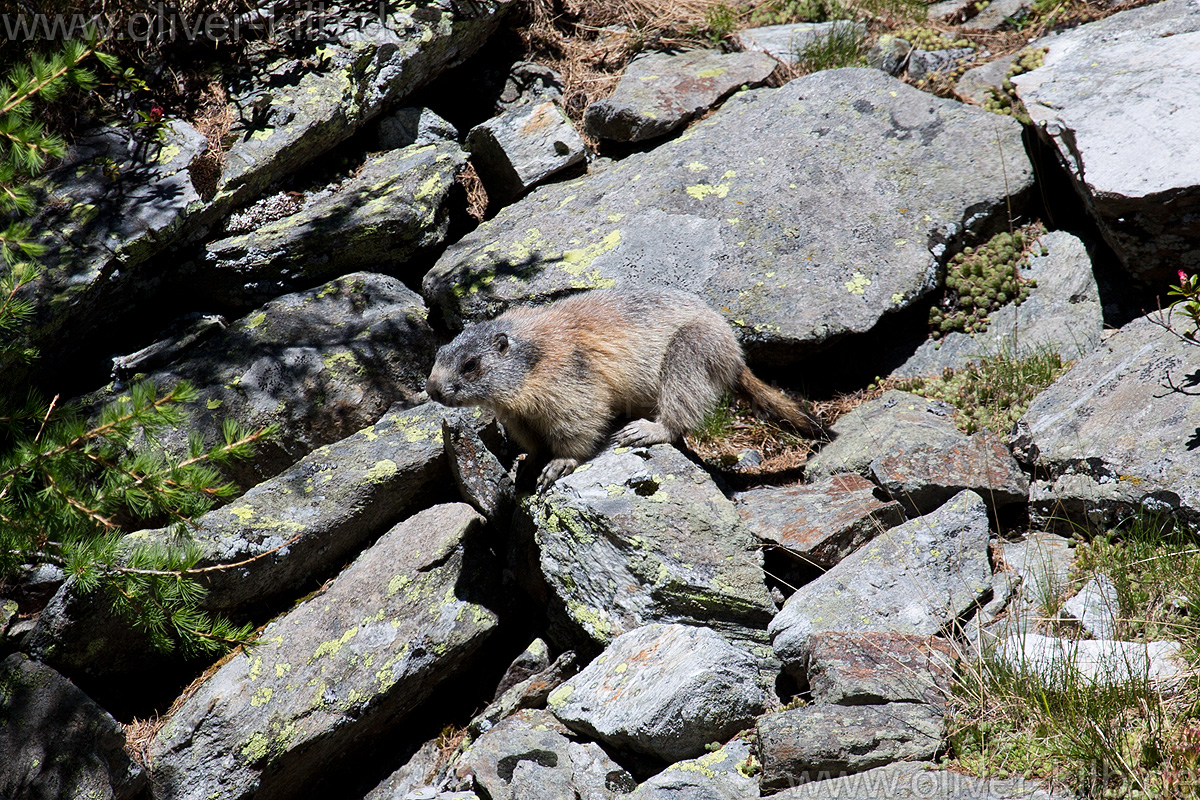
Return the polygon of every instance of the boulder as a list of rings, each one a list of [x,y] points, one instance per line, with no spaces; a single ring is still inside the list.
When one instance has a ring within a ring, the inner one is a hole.
[[[414,797],[420,797],[422,792],[426,795],[427,800],[442,800],[434,786],[443,761],[442,749],[438,745],[438,741],[434,739],[421,744],[403,764],[364,796],[363,800],[410,800]]]
[[[547,711],[521,711],[485,733],[462,754],[455,769],[458,777],[471,779],[478,792],[491,800],[607,800],[627,796],[637,785],[629,773],[610,758],[600,746],[593,742],[583,742]]]
[[[1186,387],[1195,382],[1196,347],[1155,324],[1157,312],[1133,321],[1108,338],[1101,347],[1081,360],[1034,399],[1017,425],[1012,444],[1017,459],[1043,477],[1031,486],[1030,513],[1053,523],[1101,528],[1136,511],[1172,513],[1193,524],[1200,522],[1200,436],[1200,397]]]
[[[483,519],[465,503],[432,507],[396,526],[359,557],[323,590],[266,626],[255,647],[236,653],[171,713],[149,748],[157,797],[179,799],[290,797],[332,775],[350,747],[394,731],[409,713],[435,689],[463,672],[497,625],[494,565],[477,533]]]
[[[893,377],[908,378],[941,375],[945,368],[960,369],[974,359],[1003,353],[1016,357],[1047,350],[1056,351],[1064,363],[1090,353],[1099,345],[1104,328],[1103,311],[1090,257],[1083,242],[1066,231],[1052,231],[1040,237],[1040,244],[1047,252],[1042,256],[1036,246],[1021,276],[1037,282],[1024,302],[1003,306],[990,316],[987,330],[983,333],[967,334],[955,331],[921,345],[905,363],[892,372]]]
[[[805,562],[829,568],[879,533],[903,522],[905,518],[899,502],[881,500],[875,495],[876,487],[861,476],[851,473],[831,476],[810,484],[799,484],[782,487],[763,487],[739,493],[735,498],[738,512],[749,529],[764,542],[775,544]]]
[[[921,703],[944,707],[952,687],[956,659],[953,646],[948,640],[933,637],[881,632],[847,633],[832,631],[813,635],[807,671],[809,689],[815,702],[852,705],[900,702]]]
[[[762,770],[760,781],[763,791],[771,792],[831,776],[860,772],[903,760],[930,760],[941,750],[945,727],[942,714],[925,704],[890,703],[882,705],[841,706],[817,704],[765,715],[758,720],[756,727]]]
[[[629,796],[629,800],[756,800],[760,797],[757,776],[758,760],[751,751],[750,745],[743,738],[736,738],[719,749],[697,758],[676,762],[643,783]]]
[[[892,450],[872,461],[870,467],[873,478],[912,515],[929,513],[960,491],[968,489],[982,496],[992,510],[1027,501],[1028,480],[1002,439],[986,430],[949,445],[936,446],[924,445]]]
[[[729,644],[712,630],[695,626],[653,624],[619,635],[599,657],[549,695],[549,710],[564,723],[611,746],[652,755],[669,762],[699,756],[708,742],[725,740],[746,727],[764,710],[766,698],[758,683],[759,665],[750,654]]]
[[[1061,620],[1075,622],[1095,639],[1111,639],[1115,636],[1120,618],[1120,606],[1117,587],[1107,575],[1097,574],[1088,580],[1077,594],[1063,604],[1059,616]]]
[[[1200,92],[1200,8],[1188,0],[1168,0],[1148,7],[1129,10],[1033,43],[1050,48],[1041,67],[1012,79],[1042,140],[1048,143],[1070,175],[1074,187],[1127,271],[1149,282],[1174,278],[1177,269],[1200,270],[1200,141],[1193,135],[1200,113],[1192,99]]]
[[[428,108],[416,107],[407,107],[398,109],[380,119],[378,126],[377,144],[379,150],[391,150],[413,146],[434,145],[443,142],[457,142],[460,135],[455,127]]]
[[[910,79],[917,81],[927,78],[935,74],[949,72],[975,56],[975,50],[971,48],[955,48],[932,51],[917,48],[912,50],[909,56],[907,67],[907,74]]]
[[[414,404],[432,365],[437,345],[422,299],[396,279],[375,273],[353,273],[315,289],[282,297],[235,321],[188,352],[178,361],[143,375],[163,391],[186,379],[198,392],[197,400],[183,407],[187,423],[158,435],[162,447],[180,457],[188,457],[191,437],[198,435],[208,448],[224,441],[222,422],[229,418],[250,429],[275,424],[278,433],[256,445],[255,457],[226,466],[225,475],[246,489],[282,471],[321,445],[337,441],[376,421],[395,403]],[[123,390],[114,384],[88,398],[93,407],[116,398]]]
[[[1063,639],[1025,631],[1010,633],[999,641],[994,650],[995,657],[1010,669],[1039,681],[1050,687],[1072,687],[1082,682],[1103,686],[1112,686],[1128,683],[1157,685],[1160,690],[1168,689],[1185,677],[1187,667],[1177,641],[1136,642],[1093,639],[1084,640]]]
[[[653,622],[684,622],[711,627],[736,638],[766,643],[763,630],[775,610],[766,588],[758,542],[741,522],[733,505],[718,489],[709,475],[669,445],[601,454],[543,493],[524,499],[516,520],[534,563],[526,567],[525,584],[547,605],[553,632],[564,640],[607,644],[620,634]]]
[[[992,89],[1000,90],[1008,75],[1008,71],[1019,54],[1015,52],[967,70],[955,84],[954,91],[957,97],[963,101],[985,107]]]
[[[816,634],[827,631],[855,633],[878,631],[930,636],[962,617],[991,591],[992,579],[988,551],[988,518],[986,506],[977,494],[965,490],[934,512],[884,532],[811,583],[797,590],[768,626],[773,645],[786,670],[803,683]]]
[[[355,175],[295,213],[260,225],[253,230],[208,243],[203,259],[194,266],[194,290],[201,298],[222,308],[249,309],[280,295],[307,288],[360,268],[381,271],[391,270],[443,243],[449,224],[447,196],[467,158],[455,142],[440,142],[390,151],[369,157]]]
[[[703,49],[680,53],[651,52],[635,58],[627,67],[612,95],[589,105],[584,116],[585,131],[593,138],[621,142],[637,142],[668,134],[718,103],[740,88],[761,86],[776,68],[776,61],[764,53],[727,53]]]
[[[490,196],[505,200],[511,200],[559,172],[584,162],[586,155],[584,143],[565,113],[555,100],[536,97],[531,102],[511,106],[500,114],[473,128],[467,136],[466,145],[471,154],[471,159]]]
[[[979,778],[959,772],[938,769],[935,765],[920,761],[896,763],[855,774],[840,776],[832,773],[828,778],[805,783],[772,795],[773,800],[872,800],[879,797],[894,800],[1068,800],[1073,794],[1054,794],[1041,783],[1021,777],[1005,778]]]
[[[242,619],[253,617],[266,604],[277,603],[335,570],[357,551],[439,492],[450,480],[441,438],[442,419],[449,414],[481,419],[479,410],[453,411],[432,403],[411,410],[393,409],[377,423],[337,443],[318,449],[282,475],[258,485],[232,503],[199,517],[189,539],[203,554],[198,566],[242,562],[235,568],[207,572],[200,578],[207,592],[203,605],[208,610]],[[144,634],[113,614],[107,596],[78,593],[74,581],[68,581],[46,608],[25,648],[74,678],[128,678],[155,672],[168,654],[154,652]],[[169,528],[132,533],[124,539],[126,548],[175,542]]]
[[[38,209],[29,222],[47,251],[38,260],[46,269],[22,294],[34,305],[34,313],[22,334],[30,345],[50,356],[32,368],[61,380],[78,379],[68,371],[101,366],[105,356],[120,346],[120,337],[129,328],[130,318],[164,286],[164,272],[142,268],[146,261],[159,253],[174,240],[199,199],[188,169],[208,147],[204,137],[182,120],[166,120],[161,143],[122,129],[106,128],[81,137],[57,168],[29,185]],[[25,368],[9,365],[0,386],[19,386],[28,374]]]
[[[835,36],[850,36],[861,40],[866,38],[866,25],[848,20],[837,20],[828,22],[805,22],[767,26],[745,29],[738,32],[737,39],[743,50],[754,52],[763,52],[786,64],[796,64],[806,48],[817,43],[821,40]]]
[[[146,783],[146,772],[125,752],[125,730],[113,717],[53,669],[22,654],[12,654],[0,663],[0,796],[33,800],[54,800],[58,798],[96,798],[100,800],[130,800],[141,793]]]
[[[462,417],[448,416],[443,420],[442,435],[447,461],[455,483],[463,499],[474,507],[490,521],[503,520],[507,522],[514,502],[514,486],[508,472],[493,453],[486,446],[479,434],[477,427]]]
[[[516,301],[549,299],[577,289],[649,284],[694,291],[727,316],[753,357],[787,365],[840,336],[869,330],[885,314],[905,307],[935,287],[948,242],[987,229],[1009,208],[1021,209],[1033,176],[1021,145],[1019,123],[918,91],[873,69],[837,69],[804,76],[776,90],[743,91],[680,137],[653,150],[629,156],[595,174],[545,188],[508,207],[448,249],[423,281],[423,292],[452,325],[494,315]],[[870,220],[860,229],[846,224],[851,219]]]
[[[912,48],[911,44],[905,40],[888,33],[881,34],[871,46],[866,55],[868,65],[894,76],[898,75],[906,67],[908,57]]]
[[[1002,563],[1012,572],[999,572],[996,577],[1013,574],[1016,584],[1006,617],[997,623],[993,635],[1003,635],[1008,631],[1027,631],[1036,628],[1040,620],[1046,619],[1068,590],[1075,557],[1070,540],[1047,532],[1032,531],[1021,541],[1001,543]]]
[[[805,473],[808,480],[817,481],[835,474],[849,472],[869,477],[871,464],[879,455],[920,446],[947,447],[963,442],[967,438],[954,424],[955,408],[945,403],[898,390],[889,390],[880,397],[863,404],[843,416],[829,428],[833,439],[805,464]]]
[[[545,709],[550,694],[578,669],[574,651],[564,651],[552,664],[506,688],[504,682],[510,678],[507,674],[498,688],[496,699],[467,725],[468,735],[473,738],[482,735],[501,721],[524,709]]]

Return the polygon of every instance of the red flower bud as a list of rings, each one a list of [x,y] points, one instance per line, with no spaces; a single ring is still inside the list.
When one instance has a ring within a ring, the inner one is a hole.
[[[149,116],[151,120],[157,122],[163,117],[164,110],[161,106],[155,105],[150,109]]]

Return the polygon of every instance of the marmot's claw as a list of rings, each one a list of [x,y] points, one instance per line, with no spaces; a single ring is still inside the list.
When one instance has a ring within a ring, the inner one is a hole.
[[[550,461],[544,468],[538,480],[538,490],[543,491],[547,489],[558,479],[573,472],[580,462],[576,459],[564,458],[558,458]]]
[[[617,447],[646,447],[654,444],[671,442],[674,438],[664,425],[649,420],[641,419],[629,423],[614,434],[613,441]]]

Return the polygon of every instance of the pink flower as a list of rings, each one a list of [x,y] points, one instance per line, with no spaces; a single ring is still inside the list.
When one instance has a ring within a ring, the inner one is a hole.
[[[150,109],[149,116],[152,121],[156,122],[160,120],[164,114],[164,110],[160,105],[155,105]]]

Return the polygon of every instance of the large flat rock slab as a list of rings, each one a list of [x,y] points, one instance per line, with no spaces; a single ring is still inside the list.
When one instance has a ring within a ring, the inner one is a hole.
[[[544,597],[553,626],[566,638],[607,644],[620,634],[653,622],[680,622],[708,626],[732,637],[765,643],[764,629],[774,611],[764,580],[759,542],[741,521],[733,504],[721,493],[708,474],[668,444],[650,448],[604,453],[555,483],[549,491],[526,499],[518,513],[518,523],[537,563],[528,566],[536,571],[534,592]]]
[[[1011,79],[1043,139],[1055,147],[1085,204],[1129,272],[1148,281],[1173,277],[1176,269],[1200,270],[1200,142],[1194,134],[1200,118],[1195,99],[1200,92],[1200,7],[1188,0],[1169,0],[1143,8],[1130,10],[1034,43],[1049,48],[1042,67]]]
[[[1042,477],[1031,489],[1031,512],[1048,519],[1088,526],[1104,526],[1133,511],[1168,512],[1194,523],[1200,520],[1200,398],[1191,387],[1196,377],[1197,348],[1154,323],[1155,313],[1127,324],[1035,398],[1018,424],[1013,442],[1015,456]]]
[[[211,798],[294,797],[346,757],[348,747],[393,730],[419,702],[466,667],[498,623],[488,588],[496,574],[477,535],[483,519],[465,503],[433,507],[396,526],[346,569],[325,590],[268,625],[255,646],[237,653],[172,713],[149,747],[157,798],[205,800]]]
[[[1018,209],[1033,179],[1016,122],[918,91],[873,69],[840,69],[805,76],[779,89],[742,92],[679,138],[649,152],[632,155],[594,174],[538,190],[451,246],[424,279],[423,294],[454,324],[494,315],[517,301],[544,300],[576,290],[650,283],[697,292],[731,321],[754,357],[788,364],[839,336],[870,330],[883,314],[903,308],[935,287],[947,242],[988,228],[1012,201]]]
[[[932,635],[963,615],[991,590],[992,576],[988,553],[988,521],[986,505],[977,494],[965,490],[936,511],[885,531],[816,580],[796,590],[769,626],[774,648],[788,672],[801,679],[805,678],[816,634],[833,630],[849,633],[884,632],[917,635]]]

